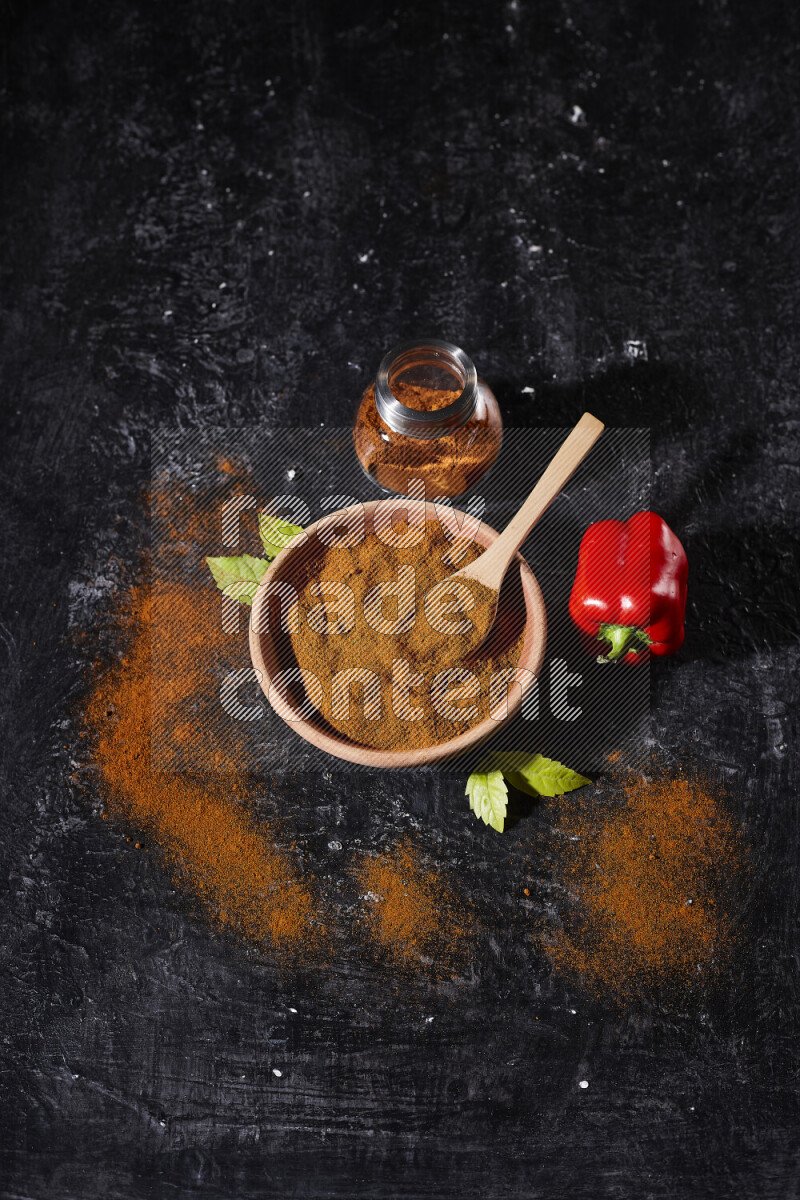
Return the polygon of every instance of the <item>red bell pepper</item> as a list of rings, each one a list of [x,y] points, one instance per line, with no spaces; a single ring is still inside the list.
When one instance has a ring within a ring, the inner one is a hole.
[[[590,525],[583,536],[569,606],[572,619],[581,630],[609,646],[598,661],[623,660],[630,663],[644,662],[650,655],[666,656],[677,651],[684,641],[684,620],[687,592],[688,561],[683,545],[659,515],[647,511],[637,513],[627,521],[605,520]]]

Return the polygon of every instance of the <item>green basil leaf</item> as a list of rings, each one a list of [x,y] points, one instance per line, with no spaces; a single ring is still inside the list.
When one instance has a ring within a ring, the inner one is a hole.
[[[520,772],[511,770],[505,770],[504,776],[508,783],[517,790],[533,797],[540,797],[541,793],[536,790],[525,778]]]
[[[499,832],[503,831],[507,808],[507,789],[501,770],[479,771],[470,775],[466,783],[465,793],[469,798],[471,808],[478,818]]]
[[[259,582],[270,564],[268,559],[256,558],[247,554],[239,556],[206,557],[206,562],[218,586],[223,593],[247,605],[251,605]]]
[[[538,753],[525,760],[515,762],[513,768],[510,764],[502,769],[506,779],[517,789],[531,795],[551,797],[563,794],[591,783],[590,779],[581,775],[560,763]]]
[[[258,518],[259,532],[265,551],[269,558],[274,558],[295,537],[302,532],[302,527],[291,523],[275,516],[271,516],[265,512],[260,512]]]
[[[252,606],[253,601],[258,585],[257,583],[244,581],[231,584],[222,589],[223,594],[248,606]]]

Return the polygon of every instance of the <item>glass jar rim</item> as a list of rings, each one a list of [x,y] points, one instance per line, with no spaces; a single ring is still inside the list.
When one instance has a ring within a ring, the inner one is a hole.
[[[466,424],[475,411],[478,394],[477,372],[472,361],[461,348],[452,343],[436,339],[417,339],[396,345],[381,360],[375,380],[375,404],[380,417],[390,429],[405,436],[421,439],[436,438],[452,432]],[[457,376],[462,384],[461,394],[450,404],[438,410],[428,411],[410,408],[397,399],[391,389],[390,374],[398,359],[408,357],[410,366],[414,352],[428,353],[431,362],[439,361],[443,367],[448,368]]]

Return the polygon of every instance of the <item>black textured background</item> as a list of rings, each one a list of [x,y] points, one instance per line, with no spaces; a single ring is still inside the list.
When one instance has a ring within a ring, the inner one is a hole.
[[[798,551],[798,11],[790,0],[633,3],[430,0],[401,6],[188,0],[4,2],[2,59],[2,693],[2,1196],[52,1200],[157,1197],[523,1198],[798,1197],[797,803]],[[721,994],[685,1011],[654,1003],[615,1013],[553,978],[512,919],[524,882],[535,906],[547,904],[547,876],[536,861],[536,815],[500,838],[473,821],[455,784],[322,774],[264,794],[265,813],[293,808],[303,855],[335,882],[343,856],[327,865],[332,831],[349,853],[413,827],[432,855],[455,865],[495,924],[465,980],[445,986],[365,968],[353,948],[323,975],[285,976],[263,955],[209,929],[157,866],[95,817],[69,775],[86,760],[78,734],[86,630],[96,654],[108,600],[129,576],[147,534],[142,500],[152,424],[343,423],[386,347],[422,331],[462,344],[497,391],[508,423],[566,425],[586,406],[610,424],[652,427],[653,503],[685,540],[691,565],[687,644],[652,674],[653,744],[665,762],[696,762],[721,778],[755,848],[747,949]]]

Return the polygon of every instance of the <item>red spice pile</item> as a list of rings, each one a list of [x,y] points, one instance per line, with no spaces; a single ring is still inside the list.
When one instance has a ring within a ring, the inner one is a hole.
[[[147,587],[134,587],[117,619],[130,645],[115,668],[100,676],[88,700],[85,717],[93,738],[94,762],[102,782],[108,815],[138,829],[148,844],[155,844],[174,878],[198,898],[215,921],[235,929],[254,942],[292,953],[320,945],[322,932],[314,896],[300,875],[292,854],[275,846],[270,828],[254,823],[246,807],[257,797],[254,783],[238,776],[173,774],[150,770],[151,701],[167,712],[172,704],[176,737],[203,742],[203,727],[187,722],[180,709],[181,698],[192,694],[197,684],[198,656],[191,632],[203,643],[203,625],[191,625],[187,644],[181,623],[176,621],[171,672],[152,674],[150,636],[155,605],[160,602],[187,607],[196,617],[201,605],[178,584],[153,596]]]
[[[451,883],[438,868],[427,866],[410,840],[406,839],[377,857],[364,856],[356,874],[357,883],[365,906],[367,931],[394,966],[403,969],[416,968],[422,963],[454,971],[464,963],[473,931],[472,913],[466,902],[459,899]]]
[[[579,981],[596,994],[621,998],[685,991],[711,982],[730,960],[737,941],[737,896],[746,866],[746,851],[742,836],[710,781],[666,775],[650,780],[641,779],[624,784],[618,803],[601,811],[577,799],[562,797],[558,811],[558,848],[554,856],[555,875],[566,891],[561,928],[545,947],[556,969]]]

